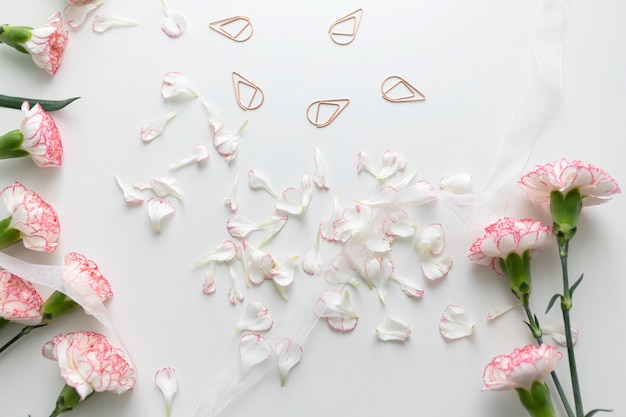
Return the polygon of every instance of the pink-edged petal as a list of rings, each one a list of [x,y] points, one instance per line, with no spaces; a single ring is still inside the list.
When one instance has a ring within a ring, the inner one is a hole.
[[[132,189],[123,183],[117,174],[114,174],[115,179],[117,184],[122,191],[124,196],[125,201],[130,204],[139,204],[143,203],[144,199],[133,192]]]
[[[314,182],[319,188],[324,189],[329,189],[328,181],[327,176],[326,162],[322,154],[320,149],[316,146],[314,149],[315,161],[315,171],[313,177]]]
[[[64,8],[64,19],[65,23],[74,29],[78,28],[83,24],[87,17],[91,12],[99,7],[105,3],[101,1],[100,2],[81,5],[70,4]]]
[[[459,306],[450,304],[444,310],[439,323],[439,329],[442,336],[447,339],[452,340],[470,336],[474,331],[476,326],[475,322],[468,311]]]
[[[561,346],[567,347],[567,341],[565,332],[565,328],[563,323],[558,323],[553,325],[542,325],[541,329],[544,335],[548,335],[551,336],[555,343]],[[573,345],[576,345],[578,338],[579,334],[579,330],[573,328],[571,329],[572,339]]]
[[[248,170],[248,184],[250,189],[257,190],[263,190],[278,200],[280,198],[280,194],[271,186],[267,178],[253,169]]]
[[[143,142],[150,142],[154,139],[162,134],[164,130],[167,123],[179,114],[176,112],[171,112],[161,117],[150,121],[141,126],[140,133],[141,138]]]
[[[140,24],[139,22],[132,20],[115,16],[108,14],[99,14],[94,17],[94,20],[92,26],[93,31],[97,33],[103,33],[107,31],[112,28],[119,27],[125,27],[136,26]]]
[[[231,186],[230,191],[226,199],[225,198],[225,203],[229,209],[233,212],[237,210],[238,206],[238,191],[239,179],[240,175],[238,170]]]
[[[403,277],[401,276],[393,275],[389,278],[398,283],[403,292],[408,296],[416,298],[422,297],[424,293],[424,289],[418,285],[416,278],[412,277]]]
[[[402,322],[392,318],[386,317],[383,321],[375,330],[378,338],[384,341],[397,341],[406,342],[411,335],[411,331],[408,325]]]
[[[147,202],[148,214],[153,228],[157,233],[161,233],[161,226],[163,221],[170,216],[175,212],[175,208],[169,201],[160,199],[150,198]]]
[[[189,156],[169,165],[170,170],[176,170],[195,163],[199,165],[201,163],[209,159],[210,154],[208,146],[204,144],[196,144],[192,146],[192,152]]]
[[[175,368],[171,367],[167,367],[161,369],[156,372],[154,380],[156,385],[161,391],[163,393],[166,407],[166,416],[169,417],[171,414],[171,409],[174,395],[177,391],[178,387],[178,380]]]
[[[441,279],[447,276],[453,264],[452,257],[445,251],[437,255],[433,255],[428,252],[423,253],[421,256],[421,268],[424,275],[428,280],[435,281]]]
[[[234,305],[238,302],[242,302],[245,298],[238,280],[233,266],[229,264],[229,282],[230,286],[229,291],[230,302]]]
[[[211,125],[212,133],[214,134],[222,130],[224,124],[221,117],[218,113],[208,102],[201,98],[201,101],[206,110],[208,114],[210,127]]]
[[[271,355],[273,350],[271,344],[262,335],[255,333],[249,333],[243,335],[240,339],[239,344],[240,362],[241,370],[243,374],[247,373],[250,369],[268,359]]]
[[[237,254],[237,246],[234,242],[230,240],[226,240],[217,246],[204,256],[193,263],[192,266],[195,267],[208,263],[213,262],[229,262],[235,258]]]
[[[337,220],[341,218],[341,207],[339,201],[338,196],[335,196],[333,204],[333,209],[331,213],[324,219],[320,222],[319,229],[320,235],[324,240],[329,241],[336,241],[334,225]]]
[[[329,262],[324,270],[324,277],[326,281],[332,284],[349,284],[357,288],[360,284],[356,277],[358,273],[352,268],[349,261],[345,257],[340,255],[333,258],[331,262]]]
[[[359,162],[357,166],[357,172],[365,171],[371,174],[378,180],[382,182],[386,181],[388,178],[405,169],[406,165],[406,161],[404,157],[398,153],[388,149],[383,153],[383,167],[378,171],[374,170],[369,162],[367,155],[363,152],[359,152],[358,156],[359,158]]]
[[[215,276],[217,262],[215,261],[209,262],[209,266],[204,275],[205,279],[203,285],[202,290],[204,294],[209,295],[215,293],[216,289]]]
[[[316,233],[316,237],[313,248],[303,257],[301,262],[303,271],[309,275],[313,276],[318,272],[321,266],[322,262],[321,254],[320,249],[320,233],[318,228]]]
[[[247,119],[239,128],[237,131],[225,131],[221,130],[214,133],[213,138],[213,144],[218,153],[228,162],[230,162],[235,159],[238,153],[241,138],[245,129],[246,129],[248,122]]]
[[[151,180],[150,185],[151,188],[157,196],[163,198],[163,197],[172,196],[182,201],[182,193],[176,183],[175,179],[171,177],[159,177]]]
[[[518,303],[511,305],[503,307],[497,308],[489,312],[488,311],[487,320],[491,321],[509,312],[518,307],[522,307],[522,304],[518,302]]]
[[[386,300],[385,286],[388,280],[394,272],[394,266],[391,260],[386,257],[372,257],[367,260],[363,268],[363,275],[367,282],[373,286],[377,290],[379,297],[384,304]]]
[[[383,227],[387,234],[392,236],[409,237],[416,233],[417,227],[411,220],[407,212],[401,209],[396,209],[391,211],[386,219]]]
[[[162,31],[168,36],[174,38],[180,36],[187,28],[187,23],[184,17],[177,13],[170,11],[164,0],[161,0],[161,3],[166,16],[163,20],[161,26]]]
[[[437,223],[438,224],[432,224],[428,226],[418,235],[414,245],[415,249],[420,253],[429,252],[433,255],[437,255],[443,252],[445,245],[445,236],[443,228],[441,224]]]
[[[246,330],[256,332],[269,331],[273,325],[273,319],[267,307],[259,300],[251,300],[247,306],[243,316],[238,323],[236,329],[237,331]]]
[[[160,89],[162,97],[166,100],[178,97],[186,97],[197,98],[199,94],[193,90],[191,86],[191,82],[187,76],[179,72],[167,72],[164,76]]]
[[[344,332],[352,331],[358,323],[358,316],[352,307],[350,296],[348,291],[344,291],[342,295],[341,291],[327,290],[318,299],[314,308],[315,314],[322,318],[325,318],[329,326],[337,331]]]
[[[455,194],[473,194],[472,178],[471,174],[463,172],[450,176],[441,178],[440,183],[440,188],[445,191]]]
[[[286,381],[287,376],[291,369],[299,363],[302,357],[303,351],[302,346],[286,338],[276,344],[275,351],[278,358],[278,368],[281,386],[284,386]]]
[[[329,326],[333,329],[340,332],[349,332],[355,329],[358,323],[358,317],[349,317],[345,316],[343,317],[330,317],[326,319]]]

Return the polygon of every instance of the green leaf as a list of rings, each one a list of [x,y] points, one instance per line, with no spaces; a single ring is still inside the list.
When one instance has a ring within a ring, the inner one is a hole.
[[[570,297],[573,295],[574,291],[578,286],[581,282],[583,278],[584,274],[581,274],[580,278],[571,286],[569,292],[570,290]]]
[[[551,299],[546,310],[546,314],[550,311],[557,299],[562,298],[562,295],[558,294],[555,294]]]
[[[24,101],[28,101],[32,107],[38,102],[45,111],[49,111],[60,110],[74,101],[81,97],[75,97],[63,100],[46,100],[31,98],[26,98],[10,96],[0,94],[0,106],[9,108],[20,109]]]
[[[594,415],[599,412],[613,412],[613,410],[603,409],[595,409],[586,414],[585,417],[590,417]]]

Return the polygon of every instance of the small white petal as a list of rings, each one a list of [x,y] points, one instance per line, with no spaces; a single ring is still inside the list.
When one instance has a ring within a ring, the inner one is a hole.
[[[215,293],[216,290],[215,277],[216,266],[217,262],[213,261],[209,263],[209,267],[205,273],[205,279],[202,290],[204,294],[209,295]]]
[[[336,240],[335,236],[334,227],[334,222],[341,218],[341,213],[342,211],[339,202],[338,196],[335,196],[332,212],[324,219],[320,223],[319,228],[320,236],[324,239],[328,241],[332,241]]]
[[[371,174],[378,180],[382,182],[386,181],[390,177],[394,175],[398,172],[404,170],[406,166],[406,161],[404,157],[396,152],[388,149],[383,153],[383,166],[380,171],[376,172],[372,167],[366,154],[362,151],[358,153],[359,161],[357,168],[357,172],[365,171]]]
[[[364,276],[370,285],[377,289],[380,298],[383,303],[385,303],[385,285],[393,273],[394,269],[394,265],[390,259],[385,257],[372,257],[367,260],[363,268]]]
[[[240,175],[238,170],[236,174],[231,187],[230,192],[225,201],[226,205],[228,206],[231,211],[236,211],[238,207],[238,189],[239,179]]]
[[[268,235],[263,238],[262,243],[266,242],[279,231],[284,227],[288,219],[288,216],[272,216],[269,222],[254,222],[241,216],[233,215],[227,221],[227,228],[231,236],[238,238],[245,238],[250,233],[254,231],[264,230],[268,230]],[[259,246],[263,246],[260,243]]]
[[[352,268],[349,261],[343,256],[340,255],[333,258],[328,264],[324,271],[324,277],[326,281],[332,284],[349,284],[357,288],[361,283],[355,277],[358,273]]]
[[[105,2],[100,2],[94,3],[81,5],[69,4],[64,10],[65,23],[71,27],[75,29],[79,27],[83,24],[86,19],[88,14],[102,5]]]
[[[223,122],[221,118],[215,109],[207,102],[202,98],[201,101],[207,112],[209,117],[209,123],[211,127],[214,134],[220,131],[223,127]]]
[[[286,338],[276,344],[275,349],[278,359],[278,369],[280,377],[281,386],[284,386],[288,374],[292,368],[300,362],[303,353],[303,349],[301,345],[297,344]]]
[[[301,263],[303,271],[309,275],[313,276],[319,271],[322,262],[321,258],[320,247],[320,233],[318,228],[313,248],[304,256]]]
[[[162,134],[167,123],[167,122],[177,116],[177,112],[172,112],[158,119],[153,120],[142,125],[140,130],[140,134],[142,141],[147,142],[151,141]]]
[[[199,95],[191,87],[191,82],[185,75],[179,72],[167,72],[164,76],[161,86],[161,94],[163,98],[167,100],[179,96],[185,96],[195,98]]]
[[[169,201],[151,198],[147,202],[148,212],[151,223],[153,228],[157,233],[161,233],[161,224],[163,220],[174,213],[175,209]]]
[[[270,330],[273,325],[273,319],[267,307],[258,300],[253,300],[248,303],[243,316],[237,325],[236,329],[237,331],[246,330],[257,332]]]
[[[250,189],[257,190],[264,190],[268,193],[275,198],[280,198],[280,194],[271,186],[269,182],[264,176],[253,169],[248,170],[248,184]]]
[[[489,312],[488,311],[487,320],[492,320],[497,318],[501,316],[518,307],[521,307],[522,305],[521,303],[517,303],[512,305],[495,309]]]
[[[389,278],[398,283],[404,293],[409,296],[418,298],[423,296],[424,290],[417,284],[417,280],[413,278],[397,276],[398,275],[393,275]]]
[[[270,344],[262,335],[254,333],[249,333],[242,336],[239,343],[240,363],[241,369],[244,374],[250,370],[253,367],[263,362],[269,358],[272,352],[272,347]]]
[[[462,172],[453,176],[447,177],[443,177],[440,181],[440,187],[442,190],[450,192],[454,194],[473,194],[472,179],[471,174]]]
[[[123,27],[136,26],[140,24],[139,22],[115,16],[108,14],[99,14],[94,17],[94,20],[92,26],[93,31],[97,33],[103,33],[108,30],[115,27]]]
[[[445,236],[443,228],[441,224],[432,224],[428,226],[418,235],[414,245],[415,249],[420,253],[429,252],[433,255],[438,255],[444,250],[445,244]]]
[[[411,331],[408,325],[404,323],[386,316],[384,320],[375,330],[380,340],[387,341],[400,341],[405,342],[411,336]]]
[[[461,307],[450,304],[444,310],[439,323],[439,329],[442,336],[447,339],[457,339],[470,336],[475,329],[476,323],[471,317],[468,311]]]
[[[229,279],[230,287],[229,291],[230,301],[233,305],[244,300],[244,296],[239,283],[236,278],[236,274],[232,265],[229,265]]]
[[[166,407],[166,416],[170,416],[173,399],[174,395],[178,388],[178,380],[175,368],[170,367],[166,367],[161,369],[156,372],[154,381],[157,386],[162,392],[164,396]]]
[[[343,332],[353,331],[358,323],[358,316],[352,307],[350,296],[348,291],[344,291],[343,295],[340,291],[327,290],[317,300],[314,311],[320,318],[326,318],[327,322],[331,328]]]
[[[326,164],[324,159],[319,148],[316,146],[314,150],[315,156],[315,172],[313,176],[313,180],[318,187],[322,189],[329,189],[326,171]]]
[[[169,165],[170,170],[175,170],[195,163],[199,164],[208,159],[210,155],[209,149],[207,145],[201,144],[195,144],[192,148],[192,154],[189,156]]]
[[[565,333],[565,328],[563,323],[558,323],[553,325],[542,325],[541,329],[544,335],[548,335],[551,336],[555,343],[561,346],[567,347],[567,341]],[[576,345],[578,339],[579,333],[578,329],[571,328],[572,338],[573,345]]]
[[[182,201],[182,194],[179,188],[177,187],[175,178],[170,177],[159,177],[151,180],[150,185],[155,194],[159,197],[165,197],[169,195],[173,196],[178,199]]]
[[[178,37],[187,29],[187,24],[186,19],[182,15],[174,13],[168,13],[164,18],[162,22],[161,27],[162,31],[168,36],[173,38]]]
[[[114,174],[116,182],[123,193],[125,201],[130,204],[139,204],[143,203],[144,199],[137,195],[127,186],[121,181],[117,174]]]
[[[407,237],[412,236],[415,232],[417,228],[415,224],[413,224],[408,214],[405,210],[397,209],[390,212],[388,216],[385,220],[385,226],[383,227],[386,231],[386,233],[395,236],[403,237]]]
[[[244,131],[247,126],[248,122],[247,119],[236,132],[225,132],[221,130],[216,132],[213,137],[213,144],[218,153],[228,162],[229,162],[235,159],[238,153],[241,138]]]
[[[230,240],[226,240],[212,250],[206,255],[199,259],[195,261],[192,265],[194,268],[198,266],[202,265],[206,263],[217,262],[229,262],[235,258],[237,254],[237,247],[235,243]]]
[[[421,268],[423,273],[426,278],[433,281],[441,279],[447,276],[453,264],[452,257],[445,251],[437,255],[433,255],[428,252],[421,254]]]

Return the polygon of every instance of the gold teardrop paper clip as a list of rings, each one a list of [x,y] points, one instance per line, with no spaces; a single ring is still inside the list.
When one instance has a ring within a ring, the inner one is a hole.
[[[396,75],[387,77],[382,83],[381,88],[382,95],[385,100],[392,102],[407,102],[422,101],[426,100],[425,95],[418,90],[404,79]],[[408,94],[403,96],[397,96],[393,97],[388,94],[392,91],[397,88],[401,88],[403,87],[408,90]],[[390,88],[385,88],[385,85],[391,80],[397,80]]]
[[[236,16],[208,23],[210,28],[236,42],[244,42],[251,38],[253,31],[253,27],[249,18],[244,16]],[[243,21],[243,26],[237,31],[232,33],[226,29],[229,25],[234,27],[235,22]]]
[[[235,95],[237,103],[243,110],[254,110],[258,108],[263,104],[264,100],[264,94],[260,87],[255,84],[238,73],[233,71],[232,75],[233,83],[235,91]],[[253,89],[254,90],[249,99],[246,104],[242,100],[241,86],[242,85]],[[257,97],[257,93],[260,95],[260,99]]]
[[[329,34],[333,42],[339,45],[346,45],[352,42],[356,37],[363,14],[363,10],[361,8],[339,19],[332,23],[329,29]],[[335,29],[338,25],[345,24],[350,21],[352,21],[352,30],[348,31],[340,31]],[[344,40],[347,38],[347,41]]]
[[[319,100],[315,101],[308,106],[306,112],[307,120],[312,124],[319,128],[327,126],[334,121],[337,116],[345,109],[350,102],[350,99],[333,99],[329,100]],[[323,122],[319,122],[320,114],[320,109],[325,106],[329,106],[334,107],[334,110],[327,120]],[[311,109],[316,105],[315,116],[314,120],[311,117]]]

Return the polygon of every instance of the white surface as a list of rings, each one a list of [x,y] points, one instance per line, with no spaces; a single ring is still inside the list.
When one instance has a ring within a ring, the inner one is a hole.
[[[279,190],[299,183],[300,175],[314,170],[313,149],[318,145],[328,163],[331,190],[315,190],[310,209],[301,217],[292,219],[266,249],[277,253],[302,256],[312,247],[318,222],[329,214],[336,194],[342,205],[372,196],[379,185],[369,174],[356,174],[357,152],[364,151],[377,166],[385,149],[391,148],[407,157],[408,169],[436,185],[441,177],[464,171],[473,173],[476,189],[483,187],[498,146],[534,78],[532,43],[541,8],[540,2],[463,1],[313,2],[222,2],[168,1],[169,8],[188,17],[189,31],[173,40],[159,30],[163,13],[158,2],[109,0],[97,11],[140,21],[141,26],[94,34],[88,24],[71,33],[63,65],[53,79],[8,47],[0,48],[3,94],[52,98],[83,97],[54,115],[64,138],[65,152],[63,168],[41,170],[28,160],[2,161],[0,170],[3,186],[17,180],[38,192],[58,210],[62,224],[61,242],[55,255],[33,254],[18,246],[6,251],[14,256],[40,263],[60,263],[65,252],[78,251],[95,260],[112,284],[116,296],[106,304],[137,367],[139,382],[133,393],[97,395],[70,413],[75,416],[164,416],[163,400],[152,379],[157,368],[175,366],[181,383],[171,416],[190,416],[197,401],[237,357],[237,334],[233,331],[246,303],[233,306],[228,301],[227,269],[218,268],[218,291],[209,297],[202,294],[203,270],[191,270],[192,262],[229,237],[224,223],[231,214],[223,203],[237,171],[241,173],[239,214],[260,221],[274,213],[271,196],[247,188],[247,170],[259,170]],[[525,416],[514,393],[481,393],[483,368],[494,357],[531,342],[519,311],[487,324],[486,312],[512,302],[504,279],[465,260],[470,245],[480,232],[470,230],[444,205],[435,204],[410,213],[418,226],[442,222],[455,263],[448,277],[434,285],[424,281],[425,297],[415,302],[390,284],[386,306],[364,285],[351,293],[360,321],[354,333],[338,334],[319,322],[304,345],[305,355],[281,389],[274,373],[237,398],[220,415],[235,416],[256,413],[279,416],[394,415]],[[608,171],[624,188],[626,172],[619,143],[624,131],[626,4],[602,0],[591,3],[572,1],[563,53],[563,86],[558,103],[541,134],[527,167],[565,158],[586,160]],[[609,204],[584,211],[570,260],[571,276],[586,275],[576,295],[572,322],[581,332],[577,353],[586,408],[614,408],[616,417],[626,410],[621,381],[626,369],[622,299],[626,289],[620,265],[625,228],[623,195]],[[193,143],[210,143],[207,114],[198,101],[164,102],[159,93],[162,76],[170,70],[187,74],[197,91],[218,110],[230,130],[249,120],[238,158],[229,165],[211,148],[210,162],[201,168],[192,166],[173,173],[185,195],[159,236],[151,230],[145,207],[127,207],[113,177],[116,172],[128,185],[169,174],[167,165],[188,154]],[[56,333],[101,328],[92,318],[79,313],[33,333],[0,358],[2,415],[48,416],[63,384],[56,364],[41,357],[41,345]],[[449,302],[462,305],[473,313],[478,327],[472,338],[446,343],[437,332],[438,317]],[[533,265],[535,308],[539,313],[560,286],[556,249],[538,255]],[[63,0],[48,1],[3,1],[2,22],[35,26],[66,4]],[[246,301],[262,298],[276,317],[316,283],[299,270],[287,304],[269,283],[245,290]],[[401,75],[427,95],[426,102],[394,104],[380,98],[380,82],[391,74]],[[319,130],[307,122],[304,109],[315,99],[350,98],[350,106],[329,126]],[[267,99],[259,110],[244,112],[235,104],[231,76],[235,70],[263,88]],[[247,43],[237,44],[208,29],[209,22],[236,15],[250,16],[256,32]],[[326,33],[331,22],[361,7],[365,13],[355,42],[343,47],[333,44]],[[373,330],[387,314],[409,323],[414,333],[405,345],[378,341]],[[179,111],[162,136],[147,145],[139,139],[139,126],[171,111]],[[394,252],[395,267],[407,275],[420,272],[416,254],[405,241]],[[549,221],[548,213],[529,204],[515,188],[508,215],[533,216]],[[15,129],[21,117],[19,111],[0,109],[3,130]],[[338,247],[322,244],[326,260]],[[565,360],[559,372],[567,383]],[[555,310],[544,322],[557,321]]]

